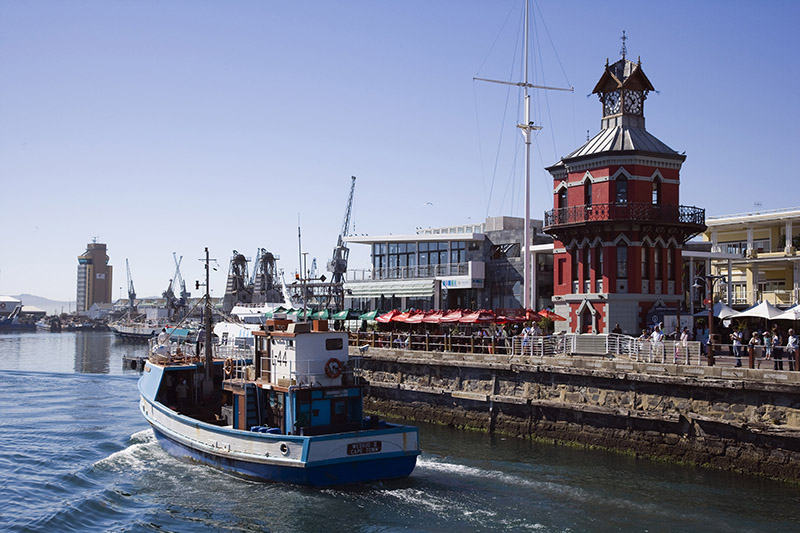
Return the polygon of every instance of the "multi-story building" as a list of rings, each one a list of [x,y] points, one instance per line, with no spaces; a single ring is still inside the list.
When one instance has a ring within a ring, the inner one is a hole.
[[[80,313],[86,312],[94,303],[110,303],[112,299],[112,266],[108,264],[109,259],[106,252],[106,244],[94,241],[88,244],[85,252],[78,257],[77,282],[77,300],[76,310]]]
[[[648,92],[655,90],[640,64],[627,59],[623,57],[605,69],[593,92],[599,96],[602,106],[601,131],[582,146],[548,169],[554,180],[554,209],[545,214],[544,230],[554,236],[554,311],[569,319],[556,325],[565,331],[607,333],[618,323],[625,332],[635,332],[646,323],[660,322],[671,308],[675,313],[685,298],[682,283],[682,249],[685,242],[705,229],[703,209],[679,205],[680,170],[686,156],[676,152],[645,129],[644,105]]]
[[[786,307],[800,302],[800,232],[794,229],[800,227],[800,208],[785,209],[709,217],[706,222],[708,227],[702,239],[711,243],[713,273],[725,276],[724,282],[715,287],[717,298],[739,308],[750,306],[765,300],[777,306]],[[726,254],[731,258],[720,260],[718,254]]]
[[[485,308],[500,309],[521,308],[523,300],[523,269],[521,244],[523,240],[524,219],[512,217],[489,217],[484,223],[418,230],[414,235],[350,236],[344,239],[349,243],[370,245],[372,268],[363,270],[349,270],[344,287],[346,305],[358,309],[376,309],[409,308],[426,309]],[[532,303],[539,309],[549,306],[552,293],[552,254],[548,251],[534,255]],[[541,232],[541,221],[531,221],[534,245],[545,248],[552,245],[552,240]]]

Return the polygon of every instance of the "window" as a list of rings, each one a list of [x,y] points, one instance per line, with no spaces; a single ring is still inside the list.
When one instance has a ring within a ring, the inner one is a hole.
[[[571,278],[573,283],[578,282],[579,278],[578,279],[579,257],[579,250],[575,249],[572,254],[572,273]]]
[[[650,247],[646,244],[642,244],[641,276],[643,281],[649,280],[650,266],[651,266],[650,259]]]
[[[450,263],[466,263],[466,241],[455,241],[450,243]]]
[[[597,292],[602,292],[603,288],[603,246],[598,246],[594,249],[595,255],[594,263],[595,269],[595,283]]]
[[[584,183],[584,205],[588,208],[590,208],[592,204],[592,183],[588,178]]]
[[[627,203],[628,199],[628,181],[626,176],[622,175],[616,179],[616,202],[622,204]]]
[[[661,180],[657,177],[653,180],[652,197],[652,205],[659,205],[661,202]]]
[[[343,338],[328,338],[325,342],[325,346],[327,351],[339,350],[343,349]]]
[[[620,243],[617,247],[617,279],[627,279],[628,275],[627,264],[628,266],[628,248],[626,243]]]
[[[668,280],[673,281],[675,280],[674,263],[674,257],[673,257],[677,250],[671,247],[667,251],[667,260]]]
[[[558,209],[565,208],[568,206],[567,199],[567,191],[566,187],[564,187],[559,191],[558,196]]]
[[[661,247],[657,246],[656,245],[654,253],[654,264],[653,262],[655,274],[654,279],[659,280],[663,278],[662,265],[662,251]]]

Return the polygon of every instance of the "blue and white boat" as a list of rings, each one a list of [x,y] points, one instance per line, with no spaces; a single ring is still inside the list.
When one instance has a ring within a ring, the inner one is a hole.
[[[175,456],[194,460],[250,478],[315,486],[328,486],[408,477],[414,469],[419,451],[417,427],[394,424],[363,415],[363,385],[357,368],[358,358],[349,356],[347,333],[327,331],[327,322],[318,322],[314,331],[309,324],[273,320],[267,322],[263,330],[254,332],[255,348],[244,356],[219,353],[199,357],[194,350],[205,351],[202,345],[152,342],[150,354],[139,382],[141,412],[151,425],[162,447]]]

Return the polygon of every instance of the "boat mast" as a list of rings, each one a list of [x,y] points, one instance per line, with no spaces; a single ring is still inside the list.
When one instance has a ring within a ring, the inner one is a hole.
[[[530,253],[531,240],[530,229],[530,172],[531,164],[530,157],[531,131],[542,129],[542,126],[535,126],[530,117],[530,96],[528,92],[529,88],[566,91],[572,92],[573,88],[561,88],[536,85],[528,83],[529,61],[529,28],[530,2],[525,0],[524,55],[524,82],[510,82],[476,77],[472,78],[476,80],[523,87],[524,122],[516,126],[522,130],[525,141],[525,214],[522,252],[523,256],[523,304],[525,309],[531,309],[531,276]]]

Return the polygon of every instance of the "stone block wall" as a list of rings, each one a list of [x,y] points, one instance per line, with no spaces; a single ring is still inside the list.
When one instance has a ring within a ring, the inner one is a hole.
[[[373,349],[361,362],[361,372],[368,384],[366,406],[371,411],[423,421],[501,433],[519,437],[549,439],[611,449],[634,454],[765,475],[800,482],[800,373],[714,367],[689,367],[583,357],[509,359],[504,356],[494,356]]]

